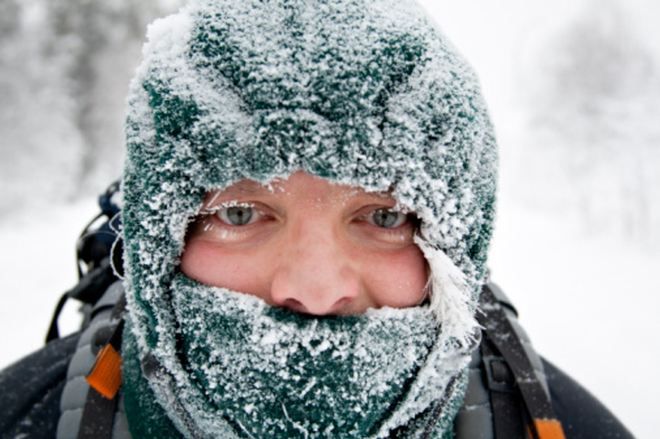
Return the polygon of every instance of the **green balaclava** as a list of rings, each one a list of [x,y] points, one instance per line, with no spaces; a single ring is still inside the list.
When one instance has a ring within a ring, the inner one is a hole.
[[[417,437],[451,437],[451,421],[462,400],[467,366],[479,332],[475,317],[479,293],[486,276],[486,261],[494,214],[497,156],[494,136],[476,76],[416,3],[404,0],[194,0],[176,14],[157,21],[150,27],[143,62],[131,86],[127,124],[128,155],[123,180],[124,204],[122,215],[128,320],[124,373],[128,418],[132,431],[147,431],[130,407],[150,412],[141,419],[165,418],[184,437]],[[421,225],[415,239],[430,266],[430,303],[402,310],[369,310],[364,316],[316,318],[270,307],[257,298],[192,281],[178,271],[188,223],[199,213],[206,193],[249,178],[266,184],[300,170],[337,183],[391,193],[400,208],[416,213]]]

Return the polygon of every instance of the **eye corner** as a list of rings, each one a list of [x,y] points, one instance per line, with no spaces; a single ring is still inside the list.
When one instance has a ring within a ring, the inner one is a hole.
[[[419,217],[416,212],[412,211],[407,211],[406,214],[407,215],[410,222],[414,227],[417,230],[421,227],[422,221]]]

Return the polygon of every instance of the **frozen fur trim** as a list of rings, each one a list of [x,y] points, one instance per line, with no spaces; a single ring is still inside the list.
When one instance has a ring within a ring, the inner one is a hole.
[[[429,291],[430,295],[430,307],[438,319],[443,325],[443,335],[450,339],[459,340],[470,345],[474,345],[476,333],[475,328],[479,327],[475,315],[475,307],[471,292],[474,288],[469,282],[465,275],[443,251],[434,248],[418,237],[415,241],[422,251],[430,267]]]

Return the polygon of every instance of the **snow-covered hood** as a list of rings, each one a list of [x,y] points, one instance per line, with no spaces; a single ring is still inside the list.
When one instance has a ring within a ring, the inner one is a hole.
[[[224,188],[245,178],[266,182],[302,170],[319,177],[376,191],[390,191],[401,207],[416,213],[422,223],[417,239],[431,270],[432,309],[443,328],[443,337],[467,347],[477,325],[474,317],[479,289],[485,278],[487,252],[492,230],[495,199],[496,143],[475,75],[414,2],[397,0],[278,0],[194,0],[177,14],[157,21],[150,27],[143,61],[131,86],[126,126],[128,153],[124,176],[123,236],[129,317],[141,354],[150,354],[174,373],[181,370],[176,354],[176,319],[169,290],[177,269],[189,220],[199,212],[206,191]]]

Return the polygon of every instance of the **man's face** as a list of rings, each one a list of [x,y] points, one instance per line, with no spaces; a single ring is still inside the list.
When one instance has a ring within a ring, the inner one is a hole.
[[[241,181],[222,191],[208,193],[200,216],[189,228],[180,268],[189,277],[205,284],[226,288],[258,296],[271,305],[315,315],[342,315],[363,313],[367,308],[415,306],[424,300],[428,275],[425,258],[413,241],[416,224],[415,217],[392,209],[396,203],[391,196],[381,193],[369,193],[354,187],[335,184],[299,171],[285,180],[278,180],[266,187],[250,180]]]

